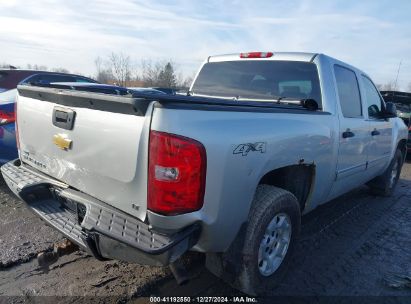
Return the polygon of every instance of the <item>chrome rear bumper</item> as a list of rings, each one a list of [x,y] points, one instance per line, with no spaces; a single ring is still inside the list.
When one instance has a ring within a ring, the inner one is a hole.
[[[161,234],[154,231],[145,223],[88,195],[71,188],[64,184],[45,175],[26,165],[22,165],[18,159],[4,165],[0,169],[7,184],[14,193],[26,203],[28,207],[48,224],[56,229],[83,249],[92,254],[97,258],[109,258],[150,265],[168,265],[176,260],[196,243],[199,233],[199,226],[195,225],[190,226],[177,233],[170,235]]]

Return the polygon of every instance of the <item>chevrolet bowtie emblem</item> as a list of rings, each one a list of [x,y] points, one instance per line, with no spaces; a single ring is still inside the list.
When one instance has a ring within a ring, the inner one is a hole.
[[[58,134],[53,136],[53,143],[61,149],[63,150],[67,150],[71,148],[72,140],[68,139],[66,134]]]

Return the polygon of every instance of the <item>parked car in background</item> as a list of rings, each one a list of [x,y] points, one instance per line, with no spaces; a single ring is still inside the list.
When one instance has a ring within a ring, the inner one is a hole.
[[[403,119],[404,123],[408,126],[409,132],[407,143],[407,154],[411,152],[411,126],[410,122],[411,114],[411,107],[409,104],[397,103],[396,104],[397,112],[397,116]]]
[[[168,92],[167,90],[169,89],[156,88],[152,88],[134,87],[129,87],[128,89],[135,92],[140,92],[146,94],[151,94],[155,95],[160,94],[174,94],[174,91],[171,89],[170,88]]]
[[[4,91],[16,88],[18,84],[46,84],[54,82],[74,82],[79,83],[83,82],[88,83],[98,83],[98,82],[90,78],[78,75],[72,74],[61,73],[44,71],[28,70],[12,69],[13,70],[5,69],[0,69],[0,90]]]
[[[140,93],[146,95],[166,95],[166,93],[162,91],[155,89],[151,88],[135,87],[128,87],[128,88],[115,85],[104,84],[94,83],[75,83],[69,82],[71,83],[54,83],[45,85],[43,86],[58,88],[67,89],[68,86],[73,90],[81,91],[86,92],[93,92],[102,94],[119,95],[121,96],[130,95],[130,96],[136,93]]]
[[[397,109],[397,113],[398,117],[402,118],[402,119],[409,128],[409,134],[407,144],[407,153],[411,152],[411,126],[410,122],[411,114],[411,92],[391,91],[381,91],[381,94],[385,102],[391,102],[395,103]]]
[[[411,127],[410,125],[408,133],[407,147],[407,155],[409,158],[409,154],[408,153],[411,153]]]
[[[7,162],[7,161],[18,157],[17,152],[16,146],[15,127],[15,114],[14,107],[17,89],[14,89],[6,91],[0,92],[0,164]]]
[[[397,112],[398,117],[402,118],[408,126],[410,118],[411,114],[411,110],[410,105],[401,103],[394,103],[396,104]]]
[[[0,69],[0,164],[2,164],[18,157],[15,133],[15,112],[16,88],[18,84],[23,84],[44,85],[56,82],[89,83],[98,83],[94,80],[83,76],[61,73],[41,71],[12,69],[8,70],[4,69]]]

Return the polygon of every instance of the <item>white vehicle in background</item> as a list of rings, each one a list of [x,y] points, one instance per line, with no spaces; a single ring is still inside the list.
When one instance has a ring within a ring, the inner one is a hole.
[[[394,191],[406,152],[407,129],[402,120],[396,117],[395,105],[384,102],[368,75],[356,68],[323,54],[254,52],[209,57],[202,66],[192,85],[188,96],[146,94],[138,92],[122,96],[83,91],[81,86],[18,86],[17,120],[20,158],[1,167],[2,173],[9,187],[40,217],[75,243],[98,258],[110,258],[151,265],[175,265],[181,255],[190,250],[207,253],[207,268],[243,292],[260,296],[274,287],[282,278],[301,227],[301,215],[366,182],[374,193],[389,195]]]

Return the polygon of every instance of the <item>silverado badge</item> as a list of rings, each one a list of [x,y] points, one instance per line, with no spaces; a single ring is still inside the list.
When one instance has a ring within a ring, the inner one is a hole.
[[[53,143],[61,149],[63,150],[67,150],[71,148],[72,140],[68,139],[66,134],[58,134],[53,136]]]

